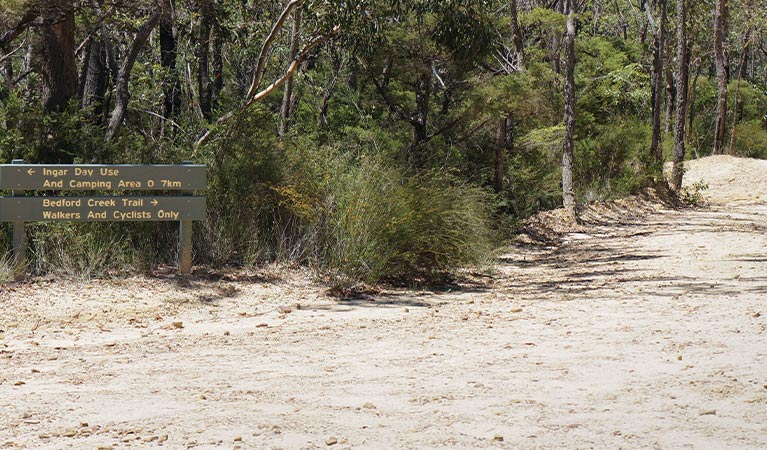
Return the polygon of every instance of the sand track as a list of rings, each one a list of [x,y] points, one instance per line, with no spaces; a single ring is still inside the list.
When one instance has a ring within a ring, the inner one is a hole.
[[[708,178],[711,205],[701,209],[667,210],[660,206],[644,215],[615,219],[566,236],[561,246],[514,246],[501,256],[494,278],[438,292],[393,290],[351,301],[336,301],[299,273],[282,274],[278,281],[195,281],[183,286],[172,280],[139,278],[118,281],[60,282],[48,281],[0,286],[0,449],[193,448],[696,448],[767,449],[767,204],[764,162],[722,158],[693,163],[687,180]]]

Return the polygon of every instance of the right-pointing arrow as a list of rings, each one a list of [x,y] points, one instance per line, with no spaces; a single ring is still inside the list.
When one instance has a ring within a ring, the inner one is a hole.
[[[156,199],[152,199],[152,201],[150,202],[153,206],[157,206],[158,202]]]

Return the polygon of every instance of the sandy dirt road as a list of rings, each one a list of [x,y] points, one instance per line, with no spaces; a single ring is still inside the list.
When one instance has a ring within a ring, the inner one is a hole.
[[[642,217],[628,217],[619,210],[596,217],[583,232],[566,235],[561,246],[514,246],[501,256],[493,278],[437,292],[394,290],[346,301],[335,300],[301,274],[287,273],[274,280],[224,281],[194,280],[188,285],[172,280],[141,278],[116,281],[59,282],[48,280],[0,286],[0,449],[243,448],[367,448],[371,449],[570,448],[767,449],[767,184],[746,183],[733,189],[733,174],[745,173],[740,160],[709,160],[687,173],[690,182],[708,176],[712,203],[704,209],[666,210],[661,205]],[[763,162],[746,162],[755,177],[767,175]]]

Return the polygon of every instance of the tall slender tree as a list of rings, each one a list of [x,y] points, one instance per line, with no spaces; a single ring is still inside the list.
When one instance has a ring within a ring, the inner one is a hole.
[[[80,89],[81,103],[82,108],[91,108],[91,118],[94,123],[103,123],[105,108],[104,102],[109,78],[106,56],[106,49],[102,38],[97,34],[95,34],[88,45],[84,61],[82,80]]]
[[[200,18],[198,26],[196,53],[197,51],[198,73],[198,88],[200,109],[206,121],[212,121],[212,89],[210,77],[210,66],[209,62],[211,29],[212,25],[212,6],[210,0],[200,0],[199,7],[199,12]]]
[[[162,4],[162,14],[159,25],[159,35],[161,60],[161,64],[164,70],[166,78],[163,87],[164,104],[163,113],[164,117],[173,118],[179,113],[181,105],[181,100],[180,96],[181,92],[180,79],[177,68],[177,40],[175,22],[175,0],[164,0]]]
[[[287,130],[288,122],[292,113],[291,108],[293,101],[293,95],[294,77],[292,77],[285,82],[284,88],[283,99],[280,112],[280,119],[278,133],[281,139]],[[294,60],[298,52],[301,27],[301,9],[299,8],[294,12],[289,55],[289,61]]]
[[[513,118],[510,114],[498,120],[496,135],[496,149],[495,168],[494,189],[496,193],[500,193],[503,189],[504,167],[507,153],[513,140],[509,137],[509,131],[513,122]],[[525,70],[526,59],[521,30],[518,20],[518,7],[517,0],[509,0],[509,15],[512,41],[514,46],[516,62],[516,66],[518,70]]]
[[[714,16],[713,41],[714,54],[715,58],[717,85],[717,95],[716,124],[714,132],[713,154],[721,154],[723,149],[724,137],[726,130],[727,102],[727,97],[728,93],[727,88],[728,81],[727,70],[727,65],[724,54],[723,43],[724,24],[726,16],[726,0],[716,0]]]
[[[738,68],[738,76],[733,100],[732,125],[730,139],[728,149],[728,153],[732,155],[734,146],[736,134],[736,129],[739,115],[742,108],[739,97],[739,94],[742,78],[745,78],[745,68],[749,49],[751,41],[751,32],[748,28],[744,34],[743,43]]]
[[[674,153],[671,185],[673,189],[677,191],[681,189],[684,171],[685,145],[685,131],[687,104],[688,78],[688,51],[686,27],[686,0],[677,0],[677,51],[676,55],[677,61],[676,91],[677,93],[675,113],[674,146]]]
[[[110,141],[114,138],[123,122],[130,98],[129,83],[131,70],[139,54],[149,37],[151,32],[159,21],[160,17],[160,13],[155,11],[147,20],[137,32],[124,58],[115,81],[115,103],[107,128],[105,136],[106,141]],[[99,157],[104,157],[102,153]]]
[[[575,84],[574,79],[575,63],[575,44],[576,22],[574,0],[568,0],[568,13],[566,25],[565,58],[564,114],[565,130],[565,137],[563,146],[562,175],[563,205],[568,215],[575,221],[576,217],[576,203],[573,184],[573,166],[575,119]]]
[[[660,146],[661,136],[661,110],[663,107],[663,96],[664,92],[663,83],[665,32],[667,17],[667,0],[659,0],[658,5],[660,16],[660,20],[656,27],[652,18],[649,3],[645,2],[645,7],[647,12],[649,21],[652,26],[654,36],[653,47],[652,86],[652,135],[650,152],[652,159],[660,170],[663,161],[663,157]]]

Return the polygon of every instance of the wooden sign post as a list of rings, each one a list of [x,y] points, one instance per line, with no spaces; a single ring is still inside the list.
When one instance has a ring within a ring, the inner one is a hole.
[[[12,222],[14,260],[18,267],[24,262],[26,249],[25,234],[25,223],[39,221],[71,221],[80,222],[103,221],[179,221],[179,269],[182,274],[191,274],[192,258],[192,222],[205,219],[206,201],[205,196],[195,196],[194,191],[207,189],[206,166],[187,163],[176,165],[45,165],[24,164],[23,160],[14,160],[11,164],[0,165],[0,190],[12,190],[12,197],[0,197],[0,222]],[[129,196],[62,196],[59,191],[181,191],[181,195]],[[55,191],[54,195],[25,196],[26,191]]]

